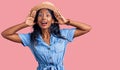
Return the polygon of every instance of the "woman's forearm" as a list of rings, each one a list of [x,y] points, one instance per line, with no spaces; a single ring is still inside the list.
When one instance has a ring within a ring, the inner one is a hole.
[[[87,24],[81,22],[77,22],[72,20],[69,20],[70,22],[66,24],[69,25],[76,27],[78,29],[85,31],[89,31],[91,28],[91,26]]]
[[[9,28],[5,30],[1,33],[3,35],[1,36],[6,36],[14,34],[18,31],[26,27],[28,27],[27,23],[26,25],[25,22],[23,22],[21,23],[16,25]]]

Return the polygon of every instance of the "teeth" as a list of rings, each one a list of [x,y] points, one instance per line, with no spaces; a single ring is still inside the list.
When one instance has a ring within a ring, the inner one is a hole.
[[[42,24],[47,24],[47,22],[43,21],[42,20]]]
[[[41,23],[44,24],[48,24],[46,23]]]

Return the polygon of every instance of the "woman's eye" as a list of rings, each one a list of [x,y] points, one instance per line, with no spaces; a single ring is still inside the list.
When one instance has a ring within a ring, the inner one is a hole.
[[[51,15],[46,15],[48,17]]]
[[[40,17],[44,17],[44,15],[43,14],[39,14],[38,16]],[[45,16],[48,17],[52,16],[50,14],[46,14]]]

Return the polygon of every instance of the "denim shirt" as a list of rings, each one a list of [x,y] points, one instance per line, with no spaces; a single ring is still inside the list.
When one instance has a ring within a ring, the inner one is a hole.
[[[30,33],[24,34],[18,34],[20,38],[22,41],[23,46],[28,46],[32,52],[35,58],[38,63],[38,65],[37,70],[64,70],[63,59],[64,61],[64,56],[66,49],[66,47],[67,43],[72,41],[73,39],[74,33],[76,28],[72,28],[68,29],[61,29],[60,31],[61,35],[65,37],[67,39],[64,39],[58,38],[52,35],[50,37],[50,45],[49,45],[45,42],[44,41],[41,36],[40,34],[38,38],[37,37],[38,44],[34,46],[32,44],[31,46],[30,39]]]

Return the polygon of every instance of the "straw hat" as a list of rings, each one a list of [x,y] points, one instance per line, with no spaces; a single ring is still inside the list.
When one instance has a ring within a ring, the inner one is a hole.
[[[47,2],[43,2],[35,6],[30,10],[30,14],[34,11],[38,11],[39,9],[46,8],[52,10],[53,12],[57,11],[57,9],[51,2],[45,1]]]

